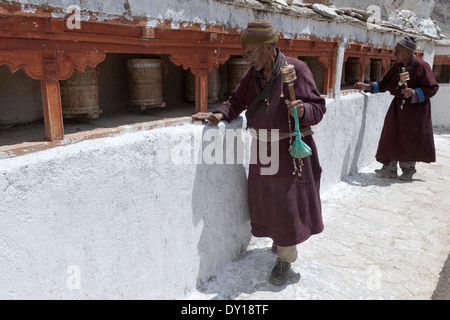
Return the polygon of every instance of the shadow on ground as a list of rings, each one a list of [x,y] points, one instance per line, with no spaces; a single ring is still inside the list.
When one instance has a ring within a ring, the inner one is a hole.
[[[442,270],[440,273],[440,278],[431,298],[433,300],[450,300],[450,252],[445,262]]]
[[[301,275],[292,269],[288,280],[284,285],[280,286],[272,285],[269,281],[269,275],[276,261],[276,255],[272,252],[270,248],[260,248],[247,251],[238,260],[228,264],[217,274],[211,278],[206,285],[197,289],[204,294],[212,295],[211,300],[230,300],[235,299],[242,294],[251,294],[260,291],[281,292],[288,286],[299,282]]]
[[[374,173],[364,173],[359,172],[353,173],[341,180],[351,185],[359,186],[363,187],[372,186],[389,186],[395,184],[407,184],[421,182],[426,182],[423,179],[413,178],[412,181],[407,181],[401,180],[397,178],[383,178],[378,176]]]

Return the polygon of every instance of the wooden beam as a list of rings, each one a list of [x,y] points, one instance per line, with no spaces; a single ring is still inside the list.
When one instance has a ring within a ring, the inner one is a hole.
[[[207,75],[204,71],[199,73],[195,74],[195,79],[196,85],[195,83],[196,92],[195,97],[196,113],[201,112],[207,112],[207,98],[208,94],[207,79]]]
[[[54,79],[50,80],[41,80],[41,89],[43,109],[45,125],[46,135],[46,139],[49,141],[64,140],[64,135],[63,120],[62,116],[61,101],[59,81]]]

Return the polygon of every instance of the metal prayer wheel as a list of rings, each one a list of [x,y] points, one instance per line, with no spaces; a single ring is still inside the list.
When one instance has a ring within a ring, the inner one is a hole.
[[[214,68],[208,75],[207,85],[208,87],[208,101],[217,101],[218,99],[218,70]],[[195,101],[195,77],[189,69],[184,72],[184,76],[185,96],[186,100],[191,102]]]
[[[227,93],[228,95],[232,93],[250,66],[250,65],[249,61],[245,58],[233,58],[228,61],[227,80]]]
[[[380,59],[373,59],[371,60],[370,77],[370,81],[377,81],[381,79],[382,77],[382,63]]]
[[[98,118],[101,113],[99,105],[98,82],[98,68],[86,68],[85,72],[79,72],[75,70],[70,78],[60,82],[62,113],[64,118],[84,117],[85,118]]]
[[[403,87],[404,89],[408,88],[407,80],[408,82],[410,79],[409,73],[403,66],[399,75],[399,80],[398,85],[399,87]],[[403,109],[405,104],[405,99],[402,100],[401,109]]]
[[[345,82],[350,84],[354,84],[357,82],[361,81],[360,78],[360,67],[359,58],[349,57],[345,65]]]
[[[410,80],[409,73],[403,66],[401,71],[402,71],[399,75],[400,82],[399,80],[399,86],[405,85],[405,88],[407,88],[407,81]]]
[[[297,79],[294,65],[292,65],[285,63],[281,68],[280,70],[282,78],[283,83],[287,84],[289,90],[291,102],[292,101],[296,99],[293,84],[296,79]]]
[[[369,63],[370,64],[366,65],[364,73],[364,82],[368,83],[369,81],[370,83],[371,73],[371,64]]]
[[[294,65],[285,64],[281,69],[280,71],[281,71],[282,78],[284,83],[291,83],[297,79]]]
[[[433,73],[435,77],[437,82],[440,82],[440,80],[442,73],[443,65],[433,65]]]
[[[127,62],[128,88],[129,98],[127,105],[127,109],[135,109],[146,110],[147,108],[164,107],[166,106],[162,96],[162,84],[161,59],[129,59]]]

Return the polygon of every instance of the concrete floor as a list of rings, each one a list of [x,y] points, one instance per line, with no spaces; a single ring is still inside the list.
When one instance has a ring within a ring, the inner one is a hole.
[[[418,163],[414,182],[403,182],[397,179],[378,178],[374,172],[381,164],[374,163],[336,185],[322,196],[325,231],[298,246],[299,258],[293,265],[290,278],[286,284],[280,287],[272,286],[267,280],[276,258],[275,254],[270,251],[271,240],[266,238],[253,238],[246,253],[239,260],[229,263],[206,283],[190,295],[188,299],[237,299],[266,300],[290,299],[450,299],[450,134],[441,133],[435,135],[438,162],[430,164]]]

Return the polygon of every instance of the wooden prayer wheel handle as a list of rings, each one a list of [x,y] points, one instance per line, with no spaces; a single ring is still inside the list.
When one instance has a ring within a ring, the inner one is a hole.
[[[294,87],[293,84],[294,83],[289,83],[288,86],[289,91],[291,100],[292,101],[296,100]]]

